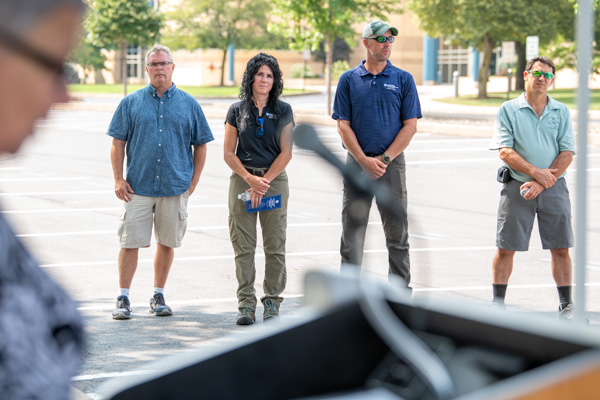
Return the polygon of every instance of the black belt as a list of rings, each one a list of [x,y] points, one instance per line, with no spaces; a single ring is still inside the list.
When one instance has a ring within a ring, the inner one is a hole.
[[[371,157],[376,157],[381,155],[382,154],[369,153],[365,153],[366,156]]]
[[[245,167],[245,168],[250,174],[261,177],[264,177],[266,173],[269,170],[256,169]]]

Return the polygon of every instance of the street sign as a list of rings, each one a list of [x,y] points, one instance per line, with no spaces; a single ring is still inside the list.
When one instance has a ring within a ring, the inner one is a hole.
[[[539,57],[539,37],[537,36],[528,36],[526,39],[526,59],[529,60],[535,57]]]
[[[513,41],[505,41],[507,42],[502,42],[502,62],[505,64],[513,64],[515,61],[515,42]]]

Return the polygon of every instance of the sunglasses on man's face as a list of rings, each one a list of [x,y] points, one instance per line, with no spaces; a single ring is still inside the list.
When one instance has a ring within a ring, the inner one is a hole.
[[[264,118],[262,117],[257,117],[256,122],[258,126],[256,130],[256,133],[257,137],[262,138],[262,137],[264,133],[264,125],[263,127],[264,122]]]
[[[379,36],[375,37],[367,37],[367,39],[371,39],[375,40],[379,43],[384,43],[388,40],[390,44],[394,42],[395,40],[396,39],[392,36],[388,37],[384,36]]]
[[[553,73],[549,72],[545,72],[538,70],[531,70],[527,71],[529,74],[537,78],[542,76],[542,74],[544,78],[548,80],[552,79],[555,75]]]

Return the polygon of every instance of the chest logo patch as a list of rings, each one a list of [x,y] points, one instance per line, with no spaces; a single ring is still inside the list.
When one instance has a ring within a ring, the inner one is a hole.
[[[398,89],[398,86],[397,86],[393,84],[384,84],[384,88],[388,90],[394,90],[394,91]]]
[[[558,129],[560,121],[560,118],[549,118],[548,121],[547,125],[549,129]]]

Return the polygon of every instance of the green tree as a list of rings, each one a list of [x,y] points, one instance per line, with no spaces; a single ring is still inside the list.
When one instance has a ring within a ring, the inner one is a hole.
[[[327,92],[327,113],[331,113],[331,76],[333,60],[333,40],[337,37],[345,39],[352,47],[357,34],[354,23],[377,18],[384,20],[391,14],[401,12],[400,2],[396,0],[296,0],[274,0],[274,13],[281,18],[281,22],[271,26],[271,30],[279,33],[291,39],[290,48],[297,50],[309,49],[316,51],[321,41],[325,41],[326,63],[325,69]]]
[[[89,0],[90,10],[85,22],[91,43],[98,46],[109,49],[119,49],[121,62],[121,77],[123,84],[124,96],[127,95],[127,88],[126,51],[128,44],[141,46],[150,44],[158,39],[160,28],[162,24],[162,16],[150,6],[147,0]]]
[[[270,4],[265,0],[247,0],[225,1],[201,0],[183,0],[179,5],[176,10],[168,14],[170,23],[163,31],[164,43],[173,48],[182,48],[192,50],[200,48],[215,48],[222,51],[220,85],[224,86],[225,66],[228,46],[232,44],[237,48],[281,48],[284,44],[281,38],[268,34],[267,27]]]
[[[483,2],[478,0],[410,0],[409,7],[417,16],[423,29],[432,37],[443,35],[454,43],[464,46],[473,46],[483,53],[483,57],[478,77],[478,98],[487,98],[486,86],[488,81],[493,50],[502,41],[516,41],[518,50],[522,46],[527,36],[534,35],[539,36],[541,44],[551,42],[567,24],[572,12],[572,0],[547,0],[544,4],[544,12],[540,13],[538,7],[529,2],[515,2],[511,0],[487,0]],[[525,66],[524,53],[519,60],[519,66]]]
[[[84,40],[79,43],[78,46],[68,59],[72,63],[78,64],[82,67],[84,75],[83,82],[86,83],[89,76],[92,72],[101,70],[104,68],[105,58],[101,51],[101,48]]]

